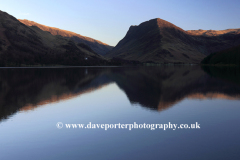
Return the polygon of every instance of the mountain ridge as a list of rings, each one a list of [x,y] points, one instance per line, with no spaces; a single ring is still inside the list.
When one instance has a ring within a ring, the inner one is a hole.
[[[78,43],[84,43],[89,46],[97,53],[101,55],[103,55],[111,50],[113,47],[108,45],[108,44],[102,42],[98,40],[85,36],[83,36],[79,34],[74,32],[61,29],[54,27],[47,26],[42,24],[40,24],[36,22],[25,19],[18,19],[20,22],[28,26],[36,26],[41,29],[41,30],[50,32],[53,35],[60,35],[64,37],[68,38]]]
[[[200,36],[217,36],[222,35],[228,33],[236,33],[240,34],[240,28],[235,28],[237,29],[233,29],[217,30],[201,30],[203,29],[195,30],[187,30],[186,32],[193,35]]]

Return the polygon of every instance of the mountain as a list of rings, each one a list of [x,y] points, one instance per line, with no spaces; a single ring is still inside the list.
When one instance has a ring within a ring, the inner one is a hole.
[[[26,65],[49,64],[76,65],[102,65],[106,63],[106,60],[101,56],[95,53],[90,47],[85,44],[81,43],[76,43],[59,35],[55,36],[47,32],[42,30],[35,26],[27,26],[20,22],[15,18],[5,12],[0,11],[0,66],[19,66],[22,64]]]
[[[77,43],[83,43],[91,47],[92,50],[101,55],[104,55],[112,49],[113,47],[100,41],[87,37],[81,35],[76,33],[64,30],[57,28],[47,26],[37,23],[33,21],[30,21],[25,19],[23,20],[19,19],[19,21],[28,26],[36,26],[41,29],[41,30],[50,32],[53,35],[60,35],[67,38],[72,40],[76,42]]]
[[[144,22],[137,26],[131,26],[128,31],[126,35],[106,56],[111,58],[113,57],[125,59],[130,60],[138,60],[142,62],[153,62],[182,63],[199,63],[205,57],[211,53],[229,48],[240,44],[240,34],[239,30],[227,31],[223,32],[217,31],[218,35],[212,33],[212,36],[209,31],[202,32],[192,31],[185,31],[171,23],[161,19],[157,18]]]
[[[239,67],[240,63],[240,45],[238,45],[238,46],[230,48],[229,49],[218,52],[213,53],[203,59],[201,63],[203,64],[220,65],[238,65]]]

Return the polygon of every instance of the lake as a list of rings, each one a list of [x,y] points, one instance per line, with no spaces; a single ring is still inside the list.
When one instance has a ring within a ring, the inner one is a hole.
[[[67,159],[96,160],[118,160],[122,159],[126,160],[139,159],[200,160],[227,159],[240,160],[240,73],[239,68],[200,67],[196,65],[188,66],[129,67],[79,67],[57,68],[0,68],[0,160],[30,159],[39,160],[63,160]],[[129,129],[135,123],[138,127]],[[84,124],[85,128],[80,128],[79,124]],[[175,129],[170,124],[177,124]],[[161,129],[160,124],[166,127]],[[151,124],[156,128],[150,128]],[[182,127],[186,124],[190,127]],[[95,128],[91,125],[95,123]],[[191,124],[196,124],[193,128]]]

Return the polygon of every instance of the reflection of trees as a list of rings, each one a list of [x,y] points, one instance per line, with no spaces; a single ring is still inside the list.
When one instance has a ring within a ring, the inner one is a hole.
[[[238,67],[229,67],[213,66],[204,66],[202,67],[205,72],[206,72],[211,76],[226,80],[230,82],[232,82],[236,84],[240,85],[240,68]]]

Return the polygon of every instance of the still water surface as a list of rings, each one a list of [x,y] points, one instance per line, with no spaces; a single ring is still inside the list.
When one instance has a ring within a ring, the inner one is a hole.
[[[194,159],[198,160],[207,159],[240,159],[240,73],[238,68],[208,68],[202,69],[198,66],[163,66],[159,67],[114,67],[50,68],[0,68],[0,160],[32,159],[37,160],[88,159],[92,160],[101,159],[105,160],[132,159],[177,159],[181,160]],[[55,124],[59,122],[66,124],[88,124],[89,122],[99,124],[130,124],[135,123],[162,124],[171,122],[177,124],[191,124],[196,122],[200,124],[201,129],[169,129],[165,130],[159,129],[154,130],[146,129],[107,129],[70,129],[64,128],[58,129]]]

